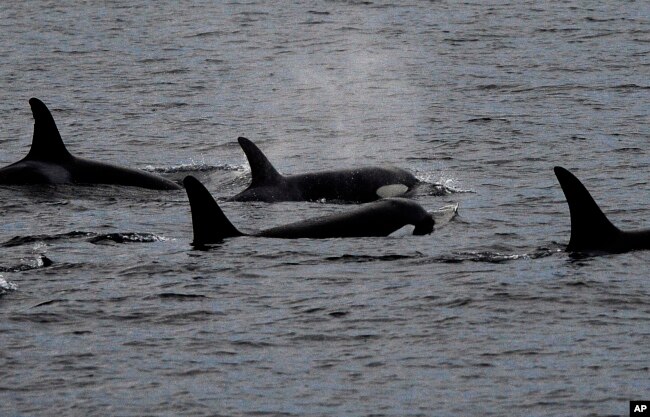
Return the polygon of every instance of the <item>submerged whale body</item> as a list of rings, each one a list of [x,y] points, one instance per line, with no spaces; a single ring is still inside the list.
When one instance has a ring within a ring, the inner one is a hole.
[[[153,189],[166,190],[181,189],[179,185],[162,177],[142,171],[76,157],[69,153],[63,142],[55,122],[49,110],[43,102],[32,97],[29,101],[35,121],[33,139],[30,151],[22,160],[0,169],[0,184],[16,185],[39,184],[109,184],[131,186]]]
[[[634,231],[622,231],[612,224],[599,207],[583,184],[569,171],[561,167],[555,167],[554,171],[565,195],[570,210],[571,224],[571,238],[566,250],[572,252],[596,252],[619,253],[634,250],[650,249],[650,230]]]
[[[334,200],[360,203],[373,201],[381,198],[403,196],[412,190],[420,181],[406,170],[394,167],[364,167],[353,169],[335,170],[284,176],[279,173],[254,143],[244,137],[239,137],[238,141],[247,157],[251,170],[251,183],[247,189],[229,199],[231,201],[265,201],[263,202]]]
[[[435,221],[433,217],[414,201],[402,198],[388,198],[365,205],[358,209],[349,212],[311,219],[264,230],[248,235],[252,236],[293,239],[298,238],[325,238],[386,236],[407,225],[415,226],[413,235],[423,235],[432,233]],[[227,218],[207,189],[195,177],[189,176],[183,180],[190,203],[194,236],[193,245],[200,245],[220,242],[225,238],[245,235],[236,228]]]

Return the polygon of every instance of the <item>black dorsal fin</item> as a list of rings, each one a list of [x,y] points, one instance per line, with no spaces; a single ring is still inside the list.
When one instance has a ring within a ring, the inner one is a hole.
[[[248,139],[243,137],[239,137],[238,142],[246,155],[251,169],[251,175],[252,179],[250,187],[256,187],[266,185],[276,184],[283,179],[282,175],[274,168],[267,158],[253,142]]]
[[[612,246],[620,231],[607,218],[583,184],[569,171],[561,167],[555,167],[554,170],[569,205],[571,221],[571,236],[567,251],[590,250],[588,249],[599,250]]]
[[[33,139],[31,148],[25,159],[55,161],[67,160],[72,159],[72,156],[67,150],[62,140],[55,122],[48,108],[43,102],[36,98],[31,98],[29,101],[35,122],[34,127]]]
[[[207,189],[195,178],[191,176],[187,176],[183,181],[189,200],[191,209],[194,239],[193,244],[200,245],[221,242],[224,238],[244,235],[237,230],[227,218]]]

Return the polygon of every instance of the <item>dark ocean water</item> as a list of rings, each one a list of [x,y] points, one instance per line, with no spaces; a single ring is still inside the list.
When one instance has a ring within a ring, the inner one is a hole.
[[[390,2],[372,1],[220,2],[185,0],[178,2],[4,2],[0,8],[0,166],[21,159],[28,151],[34,125],[27,99],[36,96],[49,105],[69,150],[78,156],[145,169],[178,181],[188,174],[197,176],[220,201],[242,190],[249,181],[249,168],[235,138],[242,135],[256,142],[284,174],[360,165],[391,164],[409,169],[429,184],[415,199],[428,210],[459,202],[459,216],[427,236],[289,241],[246,237],[229,239],[207,251],[193,250],[189,207],[184,191],[164,192],[106,186],[0,187],[0,416],[234,416],[442,416],[475,415],[595,416],[628,415],[628,400],[649,398],[650,317],[649,252],[579,258],[563,252],[570,230],[568,207],[551,168],[560,164],[578,174],[616,225],[631,229],[649,226],[650,54],[650,4],[646,2]],[[244,232],[353,208],[333,203],[222,203],[225,212]]]

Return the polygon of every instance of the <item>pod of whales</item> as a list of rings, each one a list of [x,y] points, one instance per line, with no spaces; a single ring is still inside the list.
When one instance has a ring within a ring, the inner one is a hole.
[[[403,196],[413,189],[420,181],[406,170],[394,167],[364,167],[351,169],[335,170],[283,176],[279,173],[255,144],[246,138],[239,137],[238,141],[248,160],[251,171],[251,183],[247,189],[232,197],[229,201],[262,201],[267,202],[290,201],[303,201],[332,200],[359,203],[374,201],[380,198]]]
[[[309,219],[248,234],[253,236],[289,239],[386,236],[408,225],[414,226],[413,235],[432,234],[435,222],[434,217],[414,201],[398,197],[409,194],[419,182],[413,175],[403,169],[391,167],[367,167],[283,176],[272,165],[261,151],[248,139],[241,137],[238,140],[250,163],[252,180],[250,187],[228,200],[233,201],[306,201],[323,199],[353,202],[371,202],[355,210],[339,214]],[[112,184],[162,190],[181,189],[178,184],[147,172],[79,158],[70,154],[64,144],[52,115],[44,103],[34,97],[29,100],[35,122],[32,145],[29,152],[22,160],[0,169],[0,184],[14,185],[35,184]],[[565,250],[572,252],[620,253],[635,250],[650,249],[650,230],[622,231],[610,222],[583,184],[570,171],[558,166],[554,170],[569,205],[571,221],[571,238]],[[245,236],[227,218],[207,189],[195,177],[187,176],[183,182],[190,202],[195,245],[217,243],[228,237]]]
[[[31,98],[29,101],[35,122],[33,139],[30,151],[22,160],[0,169],[0,184],[14,185],[37,184],[58,184],[62,183],[77,184],[109,184],[140,187],[149,189],[168,190],[180,189],[181,187],[175,183],[159,176],[139,170],[84,159],[71,155],[65,147],[55,122],[49,110],[43,102],[36,98]]]
[[[571,237],[566,250],[572,252],[595,252],[618,253],[634,250],[650,249],[650,230],[634,231],[622,231],[612,224],[599,207],[583,184],[572,173],[561,167],[555,167],[554,171],[563,191],[570,209],[571,225]]]
[[[368,204],[349,212],[306,220],[260,231],[249,236],[293,239],[298,238],[321,238],[386,236],[409,224],[415,226],[414,235],[430,234],[433,230],[434,220],[432,216],[414,201],[402,198],[388,198]],[[187,176],[183,181],[190,203],[194,237],[193,244],[199,246],[204,244],[217,243],[228,237],[245,236],[227,218],[207,189],[195,177]]]

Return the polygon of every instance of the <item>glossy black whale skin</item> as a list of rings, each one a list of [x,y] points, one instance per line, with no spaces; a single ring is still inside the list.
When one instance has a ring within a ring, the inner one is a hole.
[[[283,175],[278,172],[255,144],[246,138],[239,137],[238,141],[248,159],[251,170],[251,183],[248,188],[231,198],[230,201],[262,201],[267,202],[290,201],[315,201],[322,200],[360,203],[373,201],[383,197],[390,196],[394,197],[407,195],[420,181],[409,172],[400,168],[388,166],[369,166],[356,168],[324,171],[292,175]]]
[[[413,235],[423,235],[433,233],[434,220],[431,214],[414,201],[402,198],[388,198],[367,204],[354,210],[339,214],[309,219],[260,231],[247,236],[293,239],[300,238],[334,238],[386,236],[407,225],[415,226]],[[189,176],[183,180],[190,203],[194,236],[193,245],[200,245],[221,242],[224,238],[247,235],[238,230],[227,218],[207,189],[195,177]]]
[[[618,253],[636,250],[645,250],[650,249],[650,230],[628,231],[623,231],[612,224],[599,207],[584,185],[569,171],[561,167],[555,167],[554,171],[565,195],[570,210],[571,224],[571,237],[566,250],[572,252],[595,252]]]
[[[43,102],[32,97],[29,101],[35,122],[33,139],[30,151],[22,160],[0,169],[0,184],[15,185],[42,184],[110,184],[162,190],[169,190],[182,189],[179,185],[157,175],[139,170],[114,165],[76,157],[69,153],[63,142],[55,122],[49,110]]]

